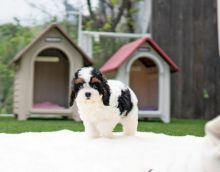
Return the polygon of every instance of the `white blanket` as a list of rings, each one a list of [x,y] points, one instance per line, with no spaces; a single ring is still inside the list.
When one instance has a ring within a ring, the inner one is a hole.
[[[140,132],[134,137],[126,137],[119,133],[115,133],[115,138],[111,139],[106,138],[102,138],[91,140],[87,139],[83,132],[74,132],[66,130],[54,132],[31,133],[13,134],[0,134],[0,172],[220,172],[220,139],[209,135],[203,138],[191,136],[176,137],[159,134]]]

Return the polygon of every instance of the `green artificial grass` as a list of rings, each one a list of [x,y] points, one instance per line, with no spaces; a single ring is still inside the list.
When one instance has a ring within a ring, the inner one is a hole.
[[[56,131],[66,129],[74,131],[84,131],[84,128],[82,122],[76,122],[71,120],[63,119],[31,119],[24,121],[19,121],[12,117],[0,117],[0,133],[14,133],[31,132],[35,132]],[[148,121],[139,121],[139,123],[138,130],[143,132],[147,131],[148,132],[163,133],[165,134],[179,136],[188,135],[203,136],[204,134],[204,126],[206,121],[197,119],[195,120],[172,119],[171,123],[167,124],[165,124],[158,120]],[[116,131],[122,131],[122,129],[121,125],[118,125],[115,130]]]

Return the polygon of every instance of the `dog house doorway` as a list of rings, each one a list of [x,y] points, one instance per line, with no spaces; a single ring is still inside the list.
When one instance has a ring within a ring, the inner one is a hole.
[[[158,108],[159,90],[159,75],[158,68],[154,61],[148,58],[144,57],[140,57],[133,62],[130,69],[130,87],[133,89],[137,96],[138,100],[138,106],[140,111],[156,111],[160,108]]]
[[[34,66],[34,76],[33,99],[33,108],[36,109],[64,109],[68,108],[68,104],[69,82],[69,72],[70,68],[68,59],[66,55],[60,50],[55,48],[49,48],[40,52],[35,59]]]

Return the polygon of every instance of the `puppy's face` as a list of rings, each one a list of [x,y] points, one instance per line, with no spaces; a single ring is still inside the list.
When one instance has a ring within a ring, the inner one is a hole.
[[[88,104],[95,103],[101,103],[105,104],[106,103],[105,100],[109,90],[105,90],[108,89],[110,89],[109,88],[106,83],[106,81],[98,70],[91,67],[85,67],[83,68],[82,68],[76,72],[72,82],[73,86],[72,87],[72,91],[70,101],[70,106],[72,106],[75,98],[78,104],[79,103],[90,103]]]
[[[81,78],[75,79],[74,83],[75,91],[77,95],[76,97],[76,101],[82,103],[91,103],[100,102],[100,99],[101,101],[103,95],[101,93],[100,89],[101,85],[101,81],[99,80],[95,77],[94,76],[89,79],[89,81],[83,76],[79,77]]]

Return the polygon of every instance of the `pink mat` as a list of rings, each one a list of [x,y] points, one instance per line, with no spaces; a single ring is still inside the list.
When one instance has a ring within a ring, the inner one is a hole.
[[[33,105],[33,108],[40,109],[64,109],[66,108],[56,104],[54,104],[50,102],[41,102],[43,103],[38,103]]]

